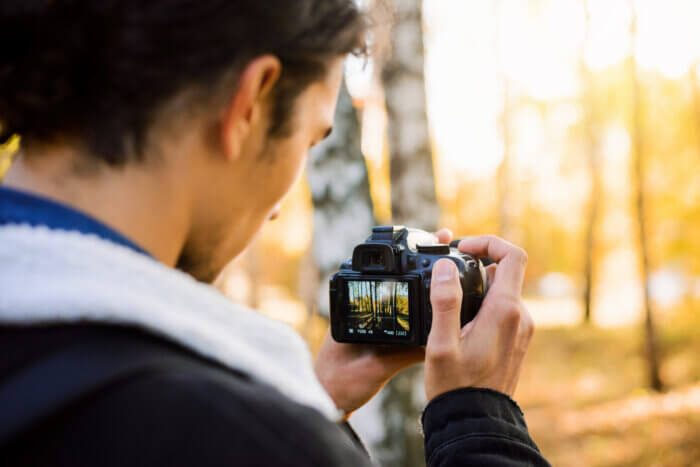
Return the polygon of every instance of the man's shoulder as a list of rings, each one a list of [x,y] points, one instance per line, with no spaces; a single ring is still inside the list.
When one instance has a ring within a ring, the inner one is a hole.
[[[71,418],[70,429],[90,433],[100,432],[98,445],[110,444],[109,437],[119,433],[135,450],[121,464],[139,462],[146,451],[159,458],[167,456],[169,465],[230,465],[234,460],[242,465],[336,465],[330,462],[341,451],[354,451],[352,444],[339,428],[314,409],[293,402],[272,388],[239,375],[222,372],[198,371],[190,368],[137,379],[105,394],[92,404],[87,404]],[[154,465],[155,458],[143,465]],[[302,464],[293,459],[305,459]],[[327,449],[317,449],[325,445]]]
[[[41,465],[39,458],[53,458],[52,465],[61,465],[61,460],[72,465],[230,465],[234,462],[239,465],[362,465],[361,455],[337,425],[315,410],[292,401],[271,387],[192,355],[191,361],[186,365],[144,375],[109,387],[88,399],[68,408],[39,429],[25,437],[18,450],[24,463]],[[189,355],[179,347],[167,344],[157,347],[164,354]],[[101,334],[104,329],[93,329],[79,333]],[[119,330],[131,339],[139,333]],[[154,339],[145,334],[142,339]]]

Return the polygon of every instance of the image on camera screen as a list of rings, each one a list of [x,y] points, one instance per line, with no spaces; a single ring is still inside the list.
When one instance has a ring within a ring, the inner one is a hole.
[[[358,334],[362,335],[408,337],[410,330],[409,307],[409,284],[405,281],[383,280],[359,280],[347,282],[348,294],[347,314],[345,318],[346,330],[347,334]]]

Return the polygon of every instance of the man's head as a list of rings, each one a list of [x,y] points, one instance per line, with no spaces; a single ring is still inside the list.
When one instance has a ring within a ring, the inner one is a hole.
[[[0,66],[0,118],[5,136],[19,132],[24,145],[22,163],[36,173],[44,173],[63,156],[76,175],[69,184],[90,178],[92,186],[104,186],[119,176],[137,190],[131,173],[150,173],[148,180],[160,186],[161,208],[173,222],[173,235],[181,245],[175,260],[184,269],[203,280],[211,280],[222,266],[248,244],[265,220],[274,214],[280,201],[300,175],[308,149],[330,131],[345,55],[363,48],[365,23],[353,0],[107,0],[10,0],[0,3],[0,41],[11,45]]]

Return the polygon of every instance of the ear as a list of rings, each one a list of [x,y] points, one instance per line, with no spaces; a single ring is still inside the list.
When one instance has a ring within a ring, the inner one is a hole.
[[[240,76],[237,89],[224,112],[221,127],[221,139],[224,151],[225,157],[232,160],[239,157],[244,142],[253,127],[261,122],[264,111],[264,103],[280,77],[282,67],[278,58],[272,55],[263,55],[248,63]]]

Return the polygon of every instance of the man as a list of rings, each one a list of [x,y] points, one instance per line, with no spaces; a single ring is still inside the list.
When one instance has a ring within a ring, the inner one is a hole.
[[[520,410],[511,399],[533,326],[519,296],[527,257],[522,250],[494,237],[469,238],[459,243],[462,251],[487,256],[499,263],[489,269],[492,285],[478,317],[463,329],[458,326],[461,294],[453,263],[439,260],[432,275],[433,327],[425,350],[384,351],[326,341],[314,366],[302,341],[290,329],[227,301],[208,285],[227,262],[242,251],[267,219],[275,218],[280,201],[300,176],[308,149],[329,134],[346,54],[363,48],[365,22],[353,0],[111,0],[11,1],[0,4],[0,39],[12,46],[0,68],[0,116],[5,134],[21,133],[24,148],[0,188],[0,446],[4,465],[196,465],[363,466],[371,463],[346,425],[337,424],[372,397],[399,369],[425,359],[425,389],[430,401],[423,417],[428,465],[547,465],[529,436]],[[448,231],[437,235],[449,242]]]

